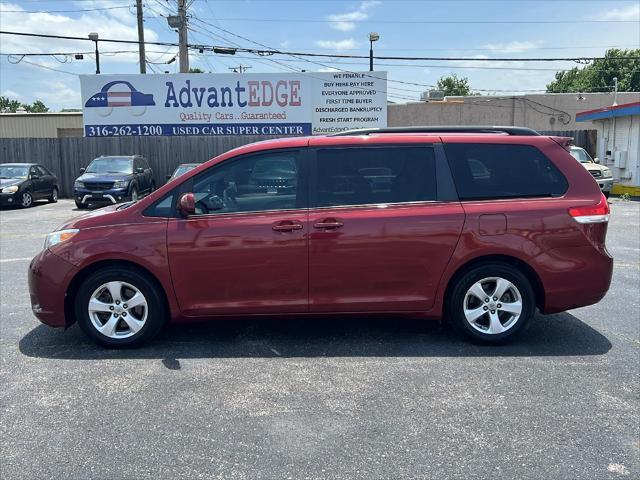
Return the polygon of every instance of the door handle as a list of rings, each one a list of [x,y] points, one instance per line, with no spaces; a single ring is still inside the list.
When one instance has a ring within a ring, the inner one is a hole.
[[[290,232],[299,230],[303,229],[303,225],[298,222],[294,222],[285,221],[272,225],[272,230],[279,232]]]
[[[339,221],[335,219],[325,219],[325,220],[318,222],[314,224],[314,228],[319,229],[335,229],[340,228],[344,226],[343,222]]]

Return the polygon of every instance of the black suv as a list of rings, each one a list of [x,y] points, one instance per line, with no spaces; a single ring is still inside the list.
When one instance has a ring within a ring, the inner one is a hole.
[[[81,176],[76,179],[74,185],[74,197],[77,208],[84,209],[90,204],[113,204],[130,200],[135,201],[142,196],[152,192],[155,188],[153,172],[145,158],[139,155],[131,156],[102,156],[93,160],[87,167],[80,170]]]

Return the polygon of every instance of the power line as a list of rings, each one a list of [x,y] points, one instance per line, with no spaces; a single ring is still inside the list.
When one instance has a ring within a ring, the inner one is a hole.
[[[579,20],[474,20],[377,20],[348,20],[326,19],[316,19],[300,18],[296,19],[270,18],[228,17],[226,18],[219,18],[220,21],[245,22],[295,23],[343,23],[366,24],[482,24],[486,25],[499,24],[581,24],[614,23],[637,23],[637,20],[602,19],[594,20],[585,19]]]
[[[612,58],[591,56],[573,57],[510,57],[506,58],[492,57],[487,58],[467,57],[441,57],[395,56],[382,55],[374,57],[379,60],[434,61],[463,61],[496,62],[569,62],[581,63],[598,60],[617,61],[640,60],[640,56],[632,56],[621,58]],[[232,47],[220,45],[202,45],[188,44],[189,48],[196,49],[201,49],[205,48],[209,50],[216,48],[257,54],[262,56],[283,55],[297,57],[304,57],[360,59],[368,59],[368,55],[358,55],[330,53],[317,53],[279,50],[274,48],[268,47],[261,49],[241,47]],[[0,34],[34,37],[73,40],[90,41],[87,37],[82,37],[7,31],[2,30]],[[140,44],[135,40],[107,39],[100,38],[100,43],[113,43]],[[174,42],[144,41],[148,45],[171,46],[179,46]],[[216,26],[207,24],[239,38],[246,38]],[[250,40],[246,40],[259,45],[263,44]],[[202,23],[208,23],[201,20]]]
[[[12,13],[31,14],[54,13],[75,13],[95,11],[102,11],[120,9],[129,9],[129,5],[125,6],[113,6],[109,7],[89,8],[85,9],[65,10],[4,10],[0,5],[0,13]]]

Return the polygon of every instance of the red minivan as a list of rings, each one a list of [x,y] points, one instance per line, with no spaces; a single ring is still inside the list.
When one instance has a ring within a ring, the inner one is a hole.
[[[165,323],[245,316],[402,314],[450,321],[471,337],[496,344],[512,338],[533,318],[536,308],[546,314],[597,303],[609,289],[613,262],[605,246],[609,207],[593,177],[567,152],[567,138],[543,136],[532,130],[514,127],[426,127],[352,131],[329,136],[272,140],[243,146],[210,160],[139,201],[101,209],[76,218],[47,236],[44,250],[34,258],[29,267],[29,285],[33,312],[44,324],[64,328],[77,321],[85,333],[107,347],[137,346],[155,335]]]

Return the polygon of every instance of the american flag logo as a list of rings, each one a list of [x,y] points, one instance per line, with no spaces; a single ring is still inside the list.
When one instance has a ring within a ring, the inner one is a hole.
[[[107,106],[114,107],[131,106],[131,91],[123,91],[119,92],[113,91],[108,91],[107,94]]]

